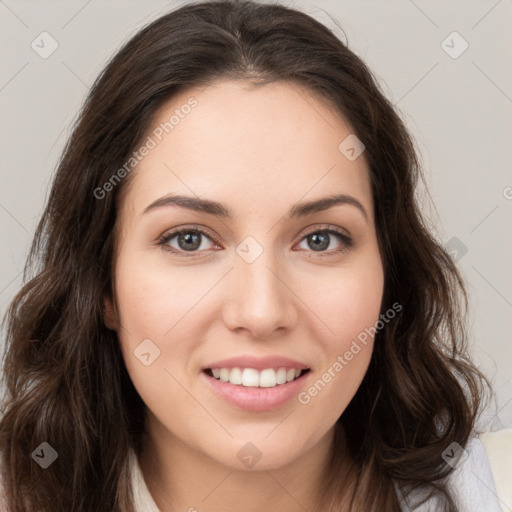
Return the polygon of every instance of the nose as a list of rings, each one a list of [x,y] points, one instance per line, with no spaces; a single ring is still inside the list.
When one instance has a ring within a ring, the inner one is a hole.
[[[294,326],[298,317],[297,304],[298,300],[292,292],[293,287],[282,269],[271,256],[269,251],[264,251],[255,262],[248,263],[237,256],[234,267],[230,273],[227,290],[228,298],[224,305],[223,315],[226,326],[233,331],[248,331],[253,338],[268,339],[278,333],[282,334]]]

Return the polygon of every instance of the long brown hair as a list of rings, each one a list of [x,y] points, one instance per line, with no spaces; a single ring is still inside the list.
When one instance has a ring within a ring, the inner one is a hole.
[[[365,146],[375,208],[376,230],[385,272],[383,313],[396,302],[404,306],[400,314],[376,335],[373,357],[363,383],[337,423],[334,448],[324,483],[322,510],[339,510],[340,495],[347,492],[339,476],[342,431],[350,451],[356,483],[350,490],[353,510],[399,512],[401,498],[396,489],[420,489],[437,495],[446,510],[457,510],[440,480],[452,471],[440,455],[454,440],[464,447],[472,432],[486,381],[466,356],[466,294],[463,281],[447,252],[429,231],[419,211],[415,191],[422,174],[409,133],[364,63],[328,28],[302,12],[279,5],[261,4],[251,1],[214,1],[186,4],[144,27],[117,52],[93,85],[59,163],[46,208],[38,226],[25,270],[24,284],[7,312],[3,379],[7,390],[0,425],[0,446],[7,503],[11,512],[105,512],[133,510],[128,474],[127,456],[130,448],[139,451],[145,407],[127,374],[116,333],[105,327],[102,315],[103,295],[111,294],[116,200],[130,178],[123,179],[106,192],[104,186],[127,161],[149,129],[157,109],[177,92],[221,78],[239,80],[257,85],[279,80],[293,81],[320,96],[346,119]],[[32,460],[31,453],[45,441],[57,451],[58,459],[44,471]]]

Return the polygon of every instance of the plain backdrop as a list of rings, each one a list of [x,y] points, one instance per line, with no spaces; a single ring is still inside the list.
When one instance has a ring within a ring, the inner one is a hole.
[[[471,299],[470,332],[473,357],[494,383],[495,402],[480,421],[480,427],[492,431],[512,426],[512,320],[512,136],[512,0],[433,1],[428,0],[319,0],[282,3],[302,10],[328,25],[369,65],[414,136],[423,162],[429,194],[420,190],[424,211],[440,241],[449,249],[468,284]],[[2,240],[0,247],[0,310],[2,314],[21,284],[22,271],[30,242],[45,202],[55,167],[78,111],[92,83],[110,57],[137,29],[184,2],[145,0],[130,1],[82,0],[78,1],[0,0],[0,140],[1,170],[0,217]],[[329,17],[335,18],[343,28],[343,33]]]

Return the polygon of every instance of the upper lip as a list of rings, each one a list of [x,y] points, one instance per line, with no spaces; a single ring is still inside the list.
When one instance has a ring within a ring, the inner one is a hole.
[[[292,368],[304,370],[310,368],[309,366],[298,361],[282,356],[267,356],[259,357],[248,355],[242,355],[244,356],[234,357],[213,362],[203,367],[203,370],[207,369],[226,368],[233,368],[237,367],[242,368],[252,368],[258,370],[262,370],[270,368],[279,368],[283,367],[288,368]]]

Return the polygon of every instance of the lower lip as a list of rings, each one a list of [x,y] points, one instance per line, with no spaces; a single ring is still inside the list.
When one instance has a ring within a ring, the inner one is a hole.
[[[201,375],[216,394],[232,405],[245,410],[257,412],[273,410],[282,406],[298,395],[300,391],[304,386],[306,378],[311,372],[309,371],[293,381],[272,387],[265,388],[259,387],[248,387],[241,385],[236,385],[218,380],[202,370]]]

